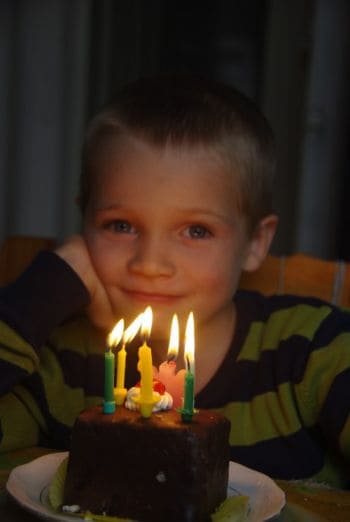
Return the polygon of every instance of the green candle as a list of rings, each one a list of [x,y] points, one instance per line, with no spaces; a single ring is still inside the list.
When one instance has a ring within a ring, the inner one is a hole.
[[[104,362],[104,395],[103,412],[109,414],[114,413],[115,409],[114,387],[115,369],[115,358],[114,354],[111,349],[107,349],[105,353]]]
[[[194,371],[195,365],[194,361],[195,345],[194,320],[193,314],[191,311],[186,324],[185,339],[185,362],[186,370],[184,382],[184,400],[183,407],[180,411],[184,422],[191,422],[193,416],[195,412],[194,407]]]
[[[181,411],[182,417],[183,422],[191,422],[194,411],[194,375],[189,371],[185,373],[184,388],[184,402],[183,407]]]

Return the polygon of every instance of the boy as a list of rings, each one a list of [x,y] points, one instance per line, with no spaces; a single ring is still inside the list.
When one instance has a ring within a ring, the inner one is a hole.
[[[70,428],[81,409],[101,400],[103,381],[103,354],[106,335],[121,316],[128,323],[150,304],[154,313],[151,343],[155,364],[165,359],[171,316],[177,311],[182,325],[191,309],[196,318],[196,407],[219,408],[231,421],[231,458],[278,479],[311,478],[344,487],[348,485],[347,465],[350,454],[349,387],[350,350],[349,315],[317,300],[282,296],[266,298],[254,293],[236,292],[241,270],[257,270],[267,254],[277,223],[270,201],[274,158],[273,138],[268,124],[252,103],[233,89],[209,81],[174,76],[136,81],[91,122],[84,145],[79,203],[83,214],[83,234],[69,239],[54,253],[42,253],[18,281],[2,291],[0,312],[2,317],[0,363],[2,395],[0,406],[2,438],[0,449],[39,444],[59,448],[68,448]],[[128,386],[138,380],[135,359],[137,345],[128,347]]]

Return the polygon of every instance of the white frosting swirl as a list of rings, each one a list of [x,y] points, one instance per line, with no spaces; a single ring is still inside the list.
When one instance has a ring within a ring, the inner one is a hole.
[[[154,392],[159,398],[158,402],[153,406],[152,412],[158,412],[158,411],[171,409],[173,404],[173,398],[169,393],[165,391],[162,395],[157,392]],[[125,407],[129,409],[134,411],[139,410],[139,403],[134,399],[140,397],[140,387],[133,387],[128,390],[125,403]]]

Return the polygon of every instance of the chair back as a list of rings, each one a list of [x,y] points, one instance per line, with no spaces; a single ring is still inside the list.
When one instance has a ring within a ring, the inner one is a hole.
[[[52,249],[56,246],[56,241],[52,238],[17,236],[10,236],[4,242],[0,250],[0,286],[3,286],[15,280],[24,270],[41,250]]]
[[[339,306],[350,307],[350,264],[343,261],[334,261],[324,260],[301,254],[287,256],[268,256],[260,269],[253,273],[243,272],[240,282],[240,288],[251,290],[257,290],[266,295],[275,294],[291,294],[305,296],[318,297]]]

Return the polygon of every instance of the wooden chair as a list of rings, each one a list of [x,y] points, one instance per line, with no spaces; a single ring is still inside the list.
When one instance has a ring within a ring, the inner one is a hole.
[[[265,295],[274,294],[289,294],[318,297],[339,306],[350,307],[350,264],[343,261],[328,261],[301,254],[287,256],[280,256],[280,257],[269,255],[259,270],[253,273],[243,273],[240,283],[241,288],[253,290],[258,290]]]
[[[15,280],[32,261],[39,251],[47,249],[53,249],[56,243],[53,238],[32,237],[20,236],[11,236],[6,239],[0,250],[0,286],[3,286]]]
[[[240,288],[257,290],[266,295],[288,293],[299,295],[319,297],[335,304],[342,306],[350,307],[350,264],[342,261],[327,261],[300,254],[290,256],[280,257],[269,255],[259,270],[253,273],[244,273],[241,278]],[[0,250],[0,287],[14,280],[26,267],[40,250],[54,248],[55,240],[50,238],[12,236],[7,239]]]

